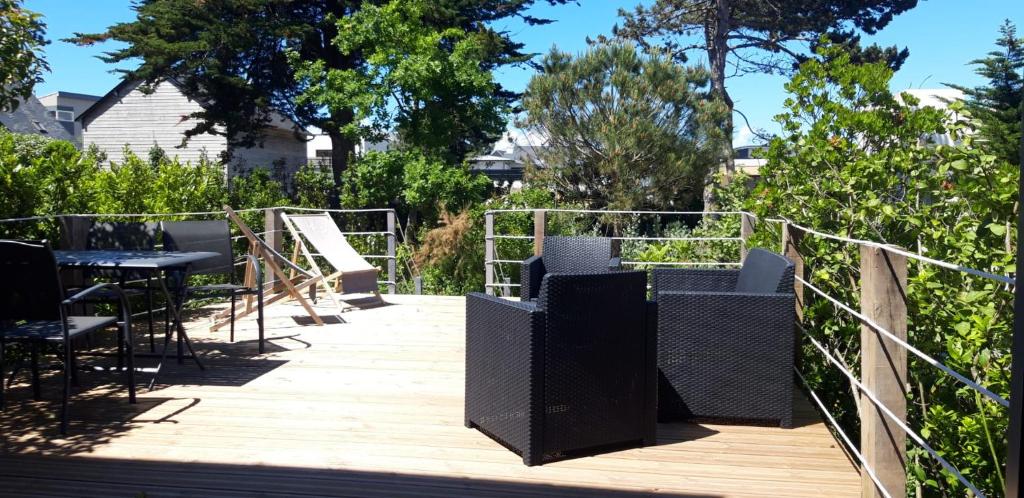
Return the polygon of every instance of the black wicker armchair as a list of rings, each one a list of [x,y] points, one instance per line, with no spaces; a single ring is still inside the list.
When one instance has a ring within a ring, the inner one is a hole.
[[[675,269],[657,269],[653,271],[652,292],[659,309],[658,334],[659,400],[658,417],[661,422],[693,417],[778,421],[781,427],[792,427],[795,301],[793,288],[794,264],[783,256],[759,249],[752,249],[741,270]]]
[[[612,239],[601,237],[581,237],[549,236],[544,238],[542,256],[533,256],[524,261],[521,268],[521,296],[523,300],[536,299],[539,295],[542,277],[549,273],[605,273],[611,271],[618,271],[621,267],[620,259],[612,256]]]
[[[549,274],[543,278],[537,302],[517,302],[477,293],[467,295],[465,426],[476,428],[522,456],[526,465],[536,465],[555,459],[617,447],[654,444],[656,420],[655,305],[646,300],[646,275],[642,272],[621,272],[601,274]]]

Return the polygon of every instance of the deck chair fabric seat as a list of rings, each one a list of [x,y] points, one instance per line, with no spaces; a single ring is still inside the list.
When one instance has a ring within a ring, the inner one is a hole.
[[[323,321],[310,302],[302,295],[302,291],[307,290],[314,294],[318,285],[328,286],[323,274],[309,271],[297,265],[272,247],[255,233],[229,205],[222,206],[229,218],[249,242],[249,250],[251,255],[258,260],[262,260],[269,271],[267,276],[274,279],[275,285],[282,288],[264,302],[265,306],[284,299],[293,299],[300,304],[316,325],[324,325]],[[341,303],[333,294],[328,292],[329,298],[338,312],[344,311]],[[255,272],[247,272],[245,284],[254,284]],[[245,316],[252,311],[248,307],[235,317],[238,318]],[[291,274],[287,273],[284,268],[288,269]],[[254,264],[249,268],[255,268]]]
[[[329,214],[325,212],[314,214],[282,214],[283,221],[297,244],[295,260],[299,253],[303,254],[313,272],[324,276],[327,281],[336,283],[336,289],[340,294],[371,293],[381,300],[378,284],[379,269],[368,262],[352,247]],[[314,257],[322,257],[333,268],[334,273],[324,275]]]

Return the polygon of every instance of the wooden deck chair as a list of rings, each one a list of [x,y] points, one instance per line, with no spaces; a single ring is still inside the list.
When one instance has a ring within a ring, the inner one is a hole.
[[[284,291],[265,299],[265,307],[280,300],[291,298],[299,302],[312,319],[318,325],[323,325],[323,321],[314,309],[307,298],[302,295],[302,290],[321,285],[328,289],[326,281],[322,275],[310,272],[300,267],[274,249],[252,231],[231,207],[225,205],[224,209],[230,219],[250,242],[250,249],[256,257],[263,260],[265,265],[271,272],[276,280],[284,286]],[[332,293],[327,292],[339,313],[343,310],[342,305]],[[250,306],[235,317],[240,318],[251,312]],[[287,274],[282,268],[282,264],[290,269],[291,275]]]
[[[282,218],[296,245],[292,261],[298,266],[298,258],[301,253],[312,273],[324,278],[326,282],[335,284],[335,292],[342,295],[351,294],[372,294],[376,297],[373,306],[383,305],[384,301],[380,294],[378,284],[379,269],[368,262],[348,243],[345,237],[329,214],[325,212],[314,214],[281,214]],[[334,273],[324,274],[316,260],[316,256],[322,257],[333,268]]]

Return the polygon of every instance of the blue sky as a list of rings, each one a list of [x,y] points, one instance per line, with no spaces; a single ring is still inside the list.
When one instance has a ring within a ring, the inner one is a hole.
[[[967,63],[993,49],[998,27],[1005,18],[1018,24],[1019,34],[1024,35],[1024,7],[1019,0],[922,0],[916,8],[898,17],[882,32],[865,41],[910,48],[910,58],[893,80],[894,90],[910,88],[937,88],[948,82],[970,85],[982,82]],[[27,0],[26,7],[44,14],[48,27],[48,38],[53,41],[45,50],[53,72],[35,89],[38,96],[58,90],[97,94],[104,94],[118,82],[118,76],[110,73],[111,67],[94,57],[115,46],[108,44],[91,47],[79,47],[59,41],[75,32],[97,32],[114,23],[134,18],[130,0],[99,0],[71,2],[67,0]],[[531,52],[545,53],[555,44],[562,50],[576,52],[584,50],[586,37],[609,33],[617,20],[617,10],[621,7],[632,9],[639,0],[579,0],[579,5],[549,6],[540,1],[532,10],[531,14],[558,20],[552,24],[541,26],[526,26],[516,20],[503,21],[495,27],[507,30]],[[727,85],[736,105],[750,120],[753,127],[774,131],[773,116],[780,111],[785,96],[782,76],[749,75],[727,81]],[[496,76],[506,87],[521,91],[529,81],[531,69],[504,69]],[[743,122],[737,117],[737,143],[746,143],[750,135],[740,129]]]

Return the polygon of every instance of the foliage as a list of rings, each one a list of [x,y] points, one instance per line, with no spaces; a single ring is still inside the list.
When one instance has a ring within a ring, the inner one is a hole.
[[[412,158],[410,153],[391,151],[387,152],[371,151],[363,156],[346,172],[342,189],[342,205],[348,208],[357,208],[391,206],[395,208],[400,202],[404,181],[404,171],[405,163]]]
[[[24,8],[21,0],[0,0],[0,111],[9,111],[17,108],[21,100],[30,98],[35,84],[42,82],[42,74],[49,71],[49,67],[43,56],[43,47],[48,43],[45,39],[45,25],[40,14]]]
[[[488,194],[490,182],[485,176],[471,173],[467,167],[461,165],[453,166],[412,151],[371,151],[357,161],[345,174],[342,196],[343,205],[348,208],[366,208],[393,207],[399,216],[406,219],[405,228],[407,234],[414,235],[422,227],[431,228],[437,226],[442,209],[446,208],[456,213],[483,201]]]
[[[313,208],[321,208],[329,205],[329,201],[334,195],[335,187],[330,172],[326,171],[314,164],[308,163],[299,169],[294,176],[294,181],[296,196],[299,206]]]
[[[354,109],[357,117],[350,132],[357,135],[362,122],[372,118],[372,135],[381,136],[394,129],[402,145],[430,155],[437,155],[449,162],[461,162],[468,153],[493,142],[505,128],[508,102],[496,94],[498,88],[487,65],[488,31],[466,31],[454,26],[432,26],[428,20],[428,5],[420,0],[393,0],[381,6],[364,5],[357,13],[338,19],[338,35],[333,42],[342,55],[349,57],[359,53],[367,61],[364,66],[345,68],[330,68],[321,60],[307,62],[295,61],[299,68],[298,77],[309,86],[299,100],[335,109],[344,108]]]
[[[487,210],[555,207],[553,195],[545,189],[527,186],[521,190],[477,204],[455,215],[443,212],[441,225],[424,233],[422,244],[415,254],[413,259],[416,265],[413,271],[423,278],[425,292],[450,295],[461,295],[468,292],[484,290],[484,217]],[[494,216],[494,233],[532,235],[533,223],[530,213],[514,212]],[[532,253],[532,241],[517,239],[501,239],[495,241],[495,249],[500,259],[524,259]],[[513,284],[519,281],[519,266],[512,265],[507,267],[496,266],[499,282],[507,277]],[[549,224],[549,229],[562,230],[562,223],[555,221]]]
[[[403,198],[410,211],[418,214],[425,226],[433,226],[442,209],[454,210],[458,212],[480,203],[485,199],[492,183],[485,175],[471,173],[467,165],[449,166],[441,162],[419,156],[405,164]]]
[[[988,53],[986,58],[973,60],[971,64],[977,66],[976,73],[989,81],[985,85],[972,88],[955,85],[947,85],[964,91],[967,98],[965,109],[973,119],[979,136],[978,145],[994,154],[1000,159],[1018,165],[1020,161],[1021,128],[1024,98],[1024,38],[1018,38],[1015,25],[1008,20],[1000,27],[1000,36],[996,43],[999,49]]]
[[[708,62],[713,93],[727,105],[729,112],[725,117],[724,130],[727,137],[732,137],[733,127],[732,116],[733,102],[726,88],[727,71],[733,76],[751,73],[788,74],[795,63],[806,59],[804,46],[816,43],[821,35],[826,35],[835,43],[841,44],[858,58],[869,60],[885,60],[897,68],[908,55],[907,50],[883,49],[875,45],[862,49],[857,31],[873,34],[884,27],[897,15],[916,6],[918,0],[788,0],[784,1],[754,0],[658,0],[649,6],[639,5],[632,13],[619,9],[624,22],[613,30],[615,36],[639,42],[645,46],[660,45],[680,62],[685,62],[693,51],[703,52]],[[726,143],[723,153],[728,169],[732,169],[731,147]]]
[[[548,147],[541,155],[541,160],[552,167],[536,170],[533,178],[557,192],[561,200],[596,209],[690,208],[698,206],[704,177],[716,166],[720,142],[728,140],[719,132],[724,109],[708,95],[708,73],[701,68],[682,68],[663,56],[639,54],[631,44],[606,44],[593,47],[578,57],[553,49],[542,61],[542,71],[532,79],[522,102],[528,114],[524,124],[539,130],[549,138]]]
[[[883,63],[856,65],[839,47],[819,47],[820,60],[806,61],[786,86],[788,93],[784,112],[777,117],[785,133],[771,142],[767,155],[768,164],[761,169],[763,181],[748,205],[761,216],[781,216],[825,232],[893,244],[954,264],[1004,274],[1014,272],[1014,218],[1018,171],[1009,163],[974,146],[972,137],[963,133],[968,123],[948,121],[944,112],[930,107],[918,108],[916,100],[906,93],[898,98],[888,90],[892,73]],[[1004,397],[1008,395],[1012,293],[994,282],[912,261],[907,292],[909,343]],[[1001,407],[980,397],[945,374],[910,355],[909,422],[987,495],[1001,495],[1006,414]],[[800,246],[811,282],[832,296],[855,306],[859,299],[859,256],[854,247],[807,235]],[[859,348],[859,322],[805,290],[804,327],[857,372]],[[805,343],[803,375],[851,433],[857,433],[857,409],[846,381],[815,349]],[[956,480],[915,445],[909,448],[912,483],[923,495],[965,495]],[[947,132],[960,139],[959,146],[934,145],[922,138]]]
[[[356,84],[323,92],[329,74],[361,73],[372,67],[360,49],[342,53],[334,39],[349,36],[337,28],[350,17],[384,2],[376,0],[227,0],[216,2],[197,2],[193,0],[141,0],[135,4],[136,20],[113,25],[100,34],[77,34],[73,41],[84,45],[110,40],[126,44],[103,57],[110,64],[139,58],[141,64],[125,76],[144,80],[150,86],[161,79],[174,78],[189,97],[209,104],[195,116],[198,124],[187,133],[191,135],[225,130],[231,140],[244,145],[258,141],[274,113],[281,113],[303,126],[316,126],[332,137],[332,177],[337,187],[353,153],[361,122],[356,109],[368,105],[364,77],[356,78]],[[531,56],[522,52],[522,44],[512,41],[510,34],[491,27],[494,22],[517,16],[532,25],[547,22],[525,12],[536,0],[439,0],[411,27],[421,34],[432,28],[442,33],[451,27],[480,38],[480,70],[488,73],[499,66],[525,63]],[[493,84],[491,97],[508,106],[517,95]],[[480,134],[472,143],[484,142],[491,130],[485,126],[478,130],[459,124],[468,137]],[[425,82],[425,87],[441,82],[432,74],[409,75],[415,81]],[[436,110],[455,101],[431,102],[430,118],[439,119]],[[393,51],[406,40],[385,36]],[[427,123],[408,127],[422,133]],[[567,0],[545,0],[550,4],[561,4]],[[305,77],[296,77],[298,72],[306,72]],[[331,198],[333,208],[339,199]]]

